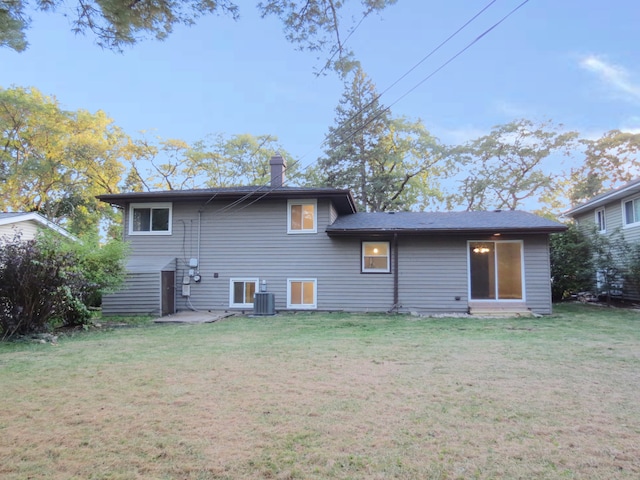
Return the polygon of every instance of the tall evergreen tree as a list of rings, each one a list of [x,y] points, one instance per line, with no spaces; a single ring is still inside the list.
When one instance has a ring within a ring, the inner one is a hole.
[[[430,197],[439,197],[438,179],[444,171],[438,144],[420,121],[412,122],[404,118],[394,119],[389,110],[379,102],[379,96],[373,83],[361,68],[357,68],[345,85],[345,90],[336,109],[335,126],[330,127],[327,136],[325,154],[308,176],[311,183],[338,188],[351,189],[360,209],[366,211],[406,210],[417,207],[423,208],[430,203]]]

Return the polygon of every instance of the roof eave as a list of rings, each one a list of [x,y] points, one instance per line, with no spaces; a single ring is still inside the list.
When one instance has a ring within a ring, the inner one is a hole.
[[[99,200],[124,209],[128,203],[152,201],[170,201],[174,202],[193,201],[207,201],[215,199],[235,200],[243,198],[254,201],[263,198],[291,199],[314,198],[325,198],[330,199],[335,203],[341,214],[355,213],[357,209],[354,198],[348,190],[337,190],[331,191],[310,189],[305,191],[293,191],[289,190],[281,191],[258,190],[252,191],[200,192],[172,191],[152,192],[142,192],[115,194],[106,194],[95,196]]]
[[[640,192],[640,185],[636,182],[629,186],[609,193],[602,196],[602,197],[593,199],[571,209],[563,213],[563,216],[568,217],[573,217],[577,214],[593,209],[598,208],[610,202],[621,199],[633,194]]]
[[[442,235],[449,236],[474,234],[475,235],[518,234],[526,235],[559,233],[564,231],[568,228],[563,225],[557,227],[553,226],[538,228],[470,228],[448,229],[397,229],[393,228],[379,229],[343,229],[328,227],[325,232],[330,236],[387,236],[395,234],[410,235]]]

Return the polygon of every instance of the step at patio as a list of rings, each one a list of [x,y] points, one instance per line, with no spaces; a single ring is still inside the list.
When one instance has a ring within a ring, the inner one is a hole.
[[[524,303],[510,303],[506,304],[500,303],[469,303],[469,312],[471,315],[486,316],[513,317],[524,316],[533,316],[532,312],[528,309]]]

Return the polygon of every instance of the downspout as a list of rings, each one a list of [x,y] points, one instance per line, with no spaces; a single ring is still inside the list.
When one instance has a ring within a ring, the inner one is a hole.
[[[200,262],[200,255],[201,235],[201,227],[202,209],[199,209],[198,212],[199,216],[198,221],[198,228],[197,249],[197,260],[198,264],[197,268],[199,274]]]
[[[398,267],[399,263],[398,254],[398,234],[394,232],[393,243],[393,260],[394,282],[394,299],[393,310],[398,312],[399,308],[399,271]]]

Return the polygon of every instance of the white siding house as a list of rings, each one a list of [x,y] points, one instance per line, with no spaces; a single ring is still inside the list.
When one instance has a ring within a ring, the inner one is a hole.
[[[68,238],[74,238],[71,234],[62,228],[46,219],[46,218],[36,212],[0,212],[0,239],[12,240],[17,233],[22,240],[31,240],[35,238],[38,232],[42,229],[48,229],[56,232]]]
[[[603,193],[569,210],[565,215],[575,221],[584,231],[589,232],[595,231],[611,238],[622,237],[627,244],[634,245],[640,244],[640,178],[615,189]],[[624,278],[620,278],[620,292],[626,299],[640,300],[640,288]]]

